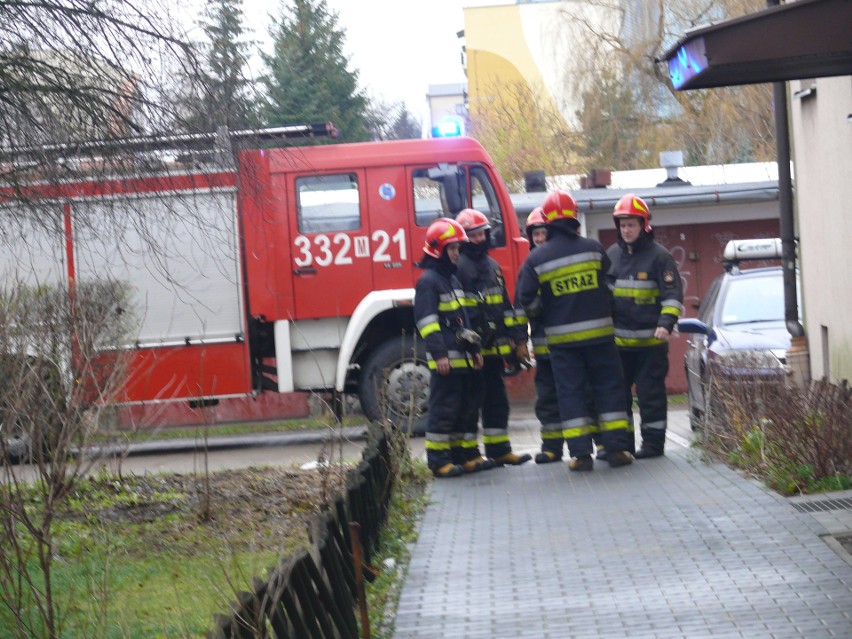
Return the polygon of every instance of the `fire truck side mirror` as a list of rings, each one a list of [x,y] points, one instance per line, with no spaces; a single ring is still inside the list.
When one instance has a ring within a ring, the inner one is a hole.
[[[453,217],[468,205],[465,190],[464,171],[457,166],[444,163],[440,163],[437,167],[430,168],[428,172],[429,178],[440,182],[442,186],[442,199],[448,211]]]
[[[462,171],[458,171],[453,175],[447,176],[442,182],[448,208],[453,216],[457,215],[460,211],[467,207],[467,200],[464,185],[464,176]]]

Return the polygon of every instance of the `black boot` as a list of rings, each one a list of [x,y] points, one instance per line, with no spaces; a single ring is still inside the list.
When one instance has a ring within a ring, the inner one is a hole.
[[[526,454],[519,455],[513,452],[510,452],[493,459],[497,466],[512,465],[520,465],[532,460],[532,455],[524,453]]]
[[[543,451],[536,454],[535,459],[535,464],[543,464],[561,461],[562,457],[553,452],[549,451]]]
[[[461,465],[465,473],[471,473],[490,469],[494,468],[496,464],[493,460],[480,456],[471,459],[461,464]]]
[[[632,464],[633,460],[633,456],[627,451],[610,451],[607,457],[610,467],[615,468]]]
[[[449,478],[461,476],[464,472],[463,466],[456,464],[448,463],[442,466],[432,469],[433,475],[437,478]]]
[[[574,458],[569,461],[569,471],[585,472],[592,471],[594,464],[591,455],[587,455]]]
[[[639,450],[634,455],[636,459],[645,459],[659,457],[664,456],[664,450],[661,448],[650,446],[643,443]]]

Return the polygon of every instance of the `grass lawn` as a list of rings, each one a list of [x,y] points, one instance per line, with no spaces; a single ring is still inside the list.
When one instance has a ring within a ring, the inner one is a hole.
[[[275,468],[256,468],[212,473],[208,481],[201,475],[100,476],[84,480],[55,521],[51,581],[64,639],[122,639],[203,637],[212,629],[214,614],[226,613],[239,590],[249,590],[252,576],[264,577],[281,557],[309,544],[306,523],[326,499],[340,490],[348,467],[338,466],[322,472]],[[27,588],[20,588],[25,593],[20,606],[29,629],[16,635],[6,592],[0,605],[0,638],[44,636],[35,599]],[[27,564],[37,590],[43,592],[44,581],[33,558]],[[38,515],[38,498],[30,500],[34,515]],[[5,578],[7,584],[22,584],[13,576]]]
[[[672,394],[668,395],[668,406],[671,408],[686,408],[688,404],[688,398],[686,393],[681,393],[679,394]]]
[[[235,590],[247,589],[252,576],[265,574],[267,568],[276,564],[277,552],[234,552],[226,546],[198,548],[194,554],[187,555],[175,550],[166,550],[154,556],[142,557],[124,553],[110,554],[105,539],[84,556],[67,556],[54,572],[54,586],[60,594],[60,606],[63,611],[63,629],[60,636],[68,639],[170,637],[203,637],[211,628],[214,613],[227,611],[229,602],[235,601]]]

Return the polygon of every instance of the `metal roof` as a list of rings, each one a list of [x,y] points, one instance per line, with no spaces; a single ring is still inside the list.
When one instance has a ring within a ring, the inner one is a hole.
[[[657,61],[667,63],[673,87],[682,90],[844,75],[852,75],[852,0],[799,0],[735,19],[689,30],[679,42],[660,56]]]

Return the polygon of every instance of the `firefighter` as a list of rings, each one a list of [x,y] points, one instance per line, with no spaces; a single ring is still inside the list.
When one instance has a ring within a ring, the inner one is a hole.
[[[611,262],[608,278],[614,297],[614,315],[615,339],[619,352],[625,379],[625,393],[629,420],[633,425],[632,388],[635,382],[641,425],[641,446],[634,456],[639,459],[663,456],[667,423],[667,398],[665,381],[669,366],[669,338],[683,310],[683,294],[680,276],[674,259],[667,249],[654,240],[650,211],[646,203],[634,194],[627,194],[616,203],[613,214],[618,240],[607,252]]]
[[[534,355],[536,362],[536,368],[534,381],[536,390],[535,414],[541,425],[542,450],[534,456],[536,464],[545,464],[562,460],[564,443],[556,393],[549,353],[543,326],[535,320],[529,322]],[[531,251],[545,242],[547,238],[546,220],[540,207],[536,207],[527,218],[525,228]],[[587,410],[596,428],[598,420],[591,388],[587,382],[586,387]],[[599,432],[593,432],[593,440],[596,446],[597,459],[605,460],[605,450],[599,440]],[[516,308],[521,308],[520,304],[516,303]]]
[[[466,399],[473,393],[475,379],[474,370],[481,369],[483,362],[480,352],[479,336],[472,330],[460,301],[464,295],[455,274],[460,245],[468,241],[464,230],[456,221],[441,217],[427,228],[423,259],[417,264],[424,270],[415,287],[414,313],[417,329],[425,344],[428,365],[431,371],[428,419],[425,438],[427,462],[434,475],[439,478],[452,477],[493,467],[494,463],[482,457],[479,451],[475,425],[472,433],[463,431],[464,426],[471,421],[470,416],[475,410]]]
[[[535,414],[541,425],[541,434],[542,440],[541,451],[535,455],[535,464],[543,464],[562,460],[564,443],[554,380],[543,326],[538,320],[529,320],[530,333],[536,365],[534,380],[536,391]],[[546,220],[540,207],[536,207],[527,217],[525,229],[531,252],[547,240]]]
[[[513,356],[524,363],[529,359],[526,317],[515,312],[505,286],[502,270],[497,262],[488,255],[491,227],[488,219],[482,212],[472,209],[463,209],[455,219],[465,229],[469,242],[462,245],[458,266],[458,276],[465,294],[464,303],[474,329],[482,338],[482,354],[485,361],[480,373],[475,376],[476,386],[470,400],[477,405],[477,413],[472,425],[467,425],[465,431],[475,427],[481,413],[485,456],[500,466],[524,464],[533,457],[528,454],[517,455],[512,450],[508,432],[509,404],[504,382],[504,359]]]
[[[596,429],[586,401],[586,383],[590,384],[599,421],[601,439],[607,450],[607,460],[612,468],[632,464],[627,415],[623,401],[623,379],[620,361],[615,344],[612,314],[612,298],[605,277],[610,265],[606,252],[597,241],[580,236],[577,206],[570,194],[557,190],[548,194],[542,205],[548,233],[548,240],[529,255],[520,270],[516,297],[529,318],[543,325],[556,387],[563,436],[573,459],[568,463],[571,471],[593,471],[593,433]]]

